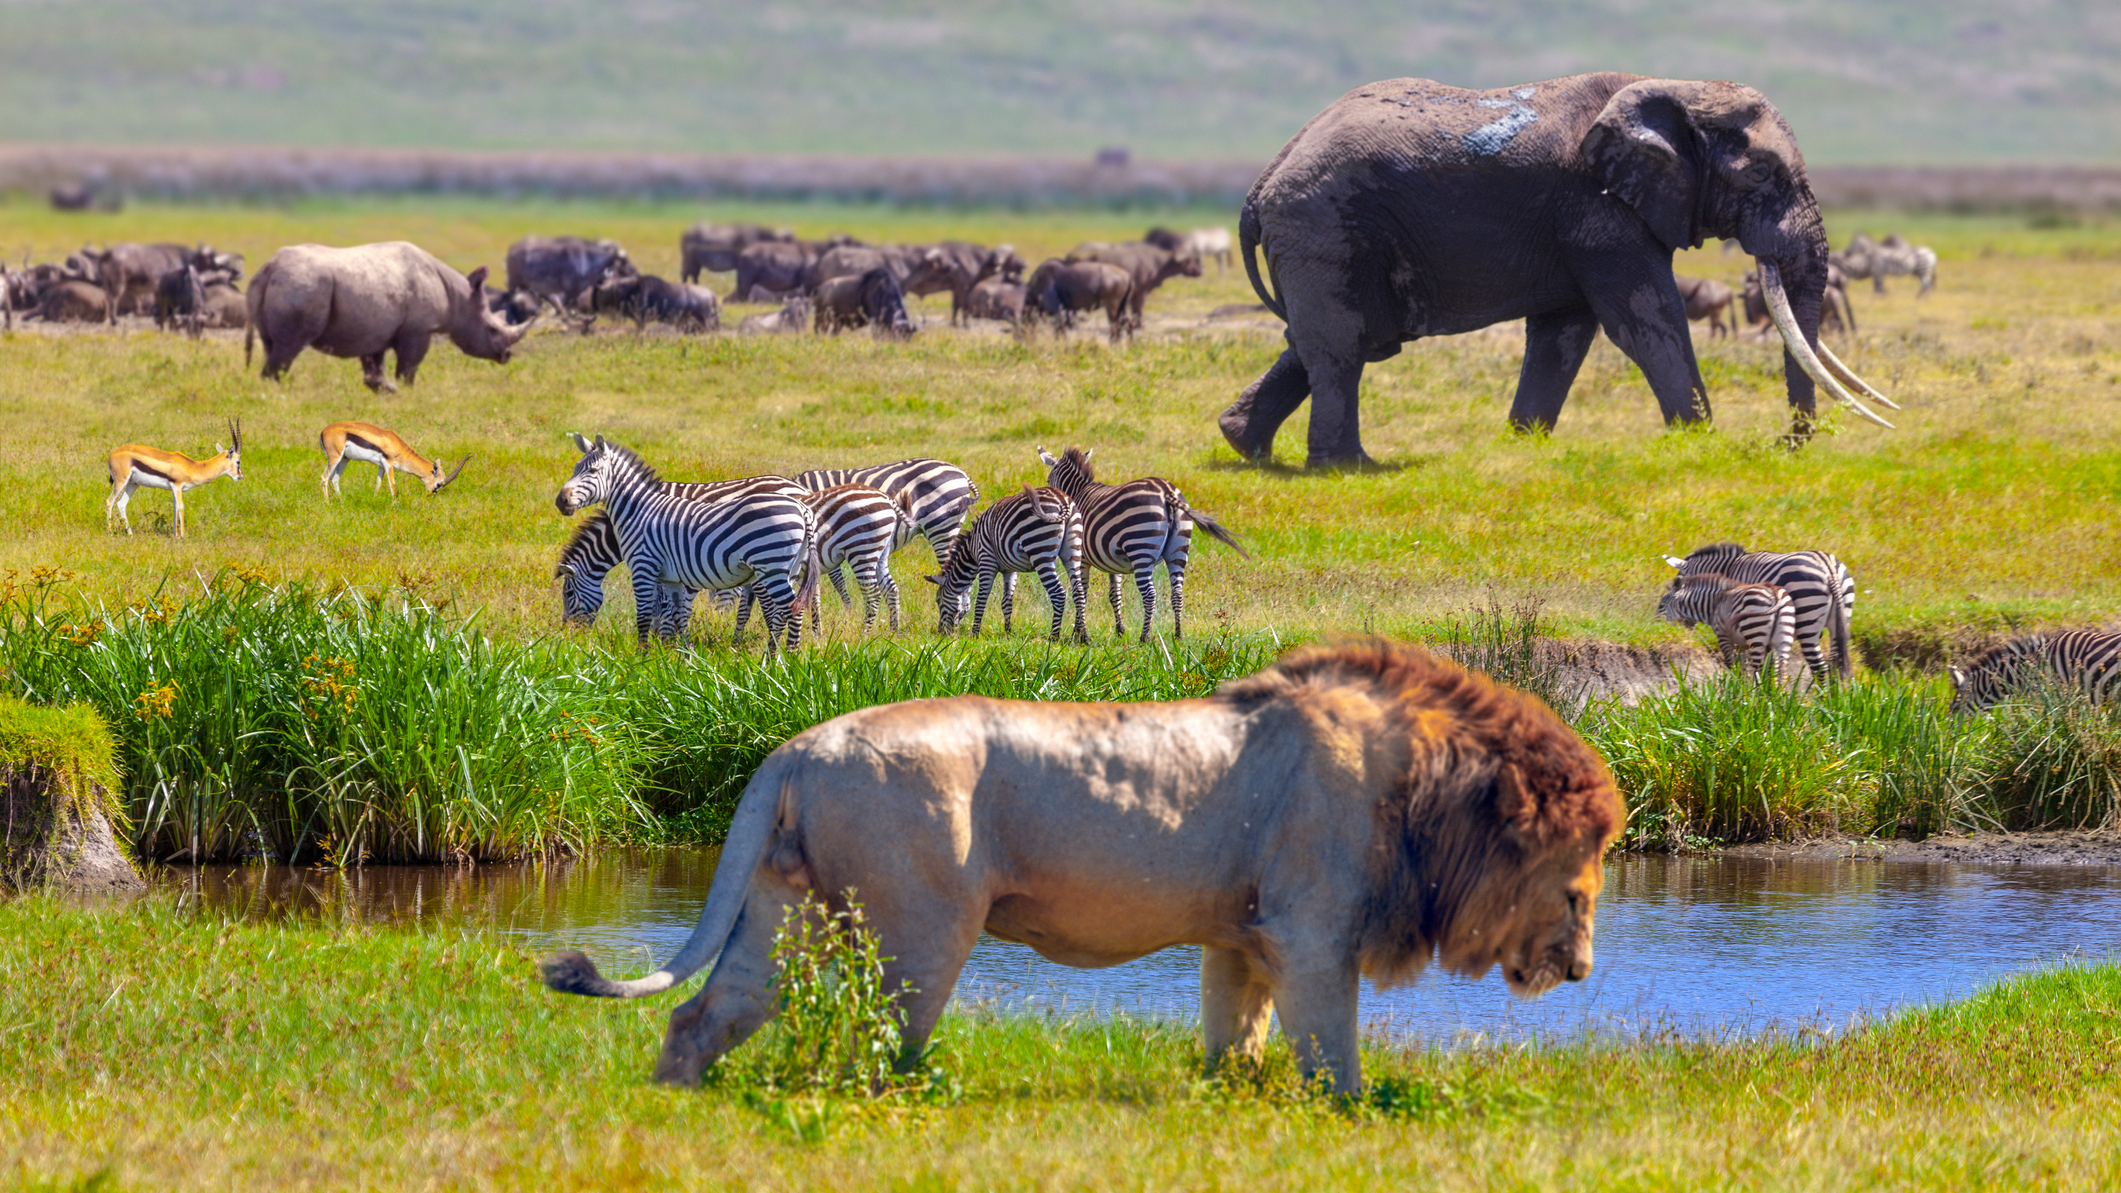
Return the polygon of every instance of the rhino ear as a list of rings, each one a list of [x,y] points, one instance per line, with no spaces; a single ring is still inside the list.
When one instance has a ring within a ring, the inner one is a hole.
[[[472,292],[476,294],[482,292],[489,274],[488,267],[480,266],[466,278]]]
[[[1612,97],[1580,143],[1583,159],[1608,192],[1627,203],[1664,245],[1675,250],[1700,244],[1696,212],[1703,179],[1701,139],[1682,96],[1667,82],[1647,80],[1624,87]]]

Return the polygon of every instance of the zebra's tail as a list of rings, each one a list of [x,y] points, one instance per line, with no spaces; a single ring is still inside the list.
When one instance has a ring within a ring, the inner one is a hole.
[[[1174,494],[1174,504],[1198,526],[1220,541],[1238,552],[1240,556],[1249,559],[1249,554],[1232,532],[1211,517],[1192,507],[1180,496]]]
[[[1840,677],[1847,678],[1851,676],[1853,668],[1849,609],[1836,585],[1830,600],[1831,608],[1829,621],[1830,654],[1833,668]]]
[[[798,615],[804,613],[818,597],[824,568],[819,534],[814,533],[809,536],[801,564],[793,611]]]

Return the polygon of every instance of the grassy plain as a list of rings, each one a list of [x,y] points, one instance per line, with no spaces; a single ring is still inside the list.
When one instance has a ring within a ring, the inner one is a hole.
[[[1666,570],[1655,556],[1730,537],[1763,547],[1827,546],[1853,566],[1862,589],[1856,622],[1866,641],[2109,617],[2121,592],[2121,223],[2038,228],[2008,217],[1895,218],[1859,213],[1833,219],[1834,238],[1897,227],[1940,251],[1940,289],[1923,299],[1902,279],[1884,296],[1854,295],[1862,330],[1840,353],[1906,407],[1893,433],[1834,416],[1829,434],[1795,455],[1774,446],[1785,419],[1776,348],[1742,340],[1699,343],[1717,415],[1714,431],[1665,432],[1635,369],[1601,339],[1552,438],[1519,438],[1501,429],[1522,346],[1513,328],[1416,344],[1366,375],[1363,401],[1370,449],[1390,467],[1372,475],[1319,475],[1239,464],[1211,420],[1280,350],[1272,319],[1207,320],[1212,308],[1253,298],[1240,273],[1171,282],[1152,300],[1150,333],[1116,351],[1096,335],[1015,342],[992,325],[965,332],[930,326],[906,346],[868,339],[538,333],[509,367],[471,361],[440,345],[405,394],[370,396],[351,363],[305,354],[284,386],[243,371],[237,336],[194,342],[145,330],[17,331],[0,339],[0,412],[15,430],[3,567],[66,566],[90,594],[115,601],[188,590],[226,564],[373,587],[403,583],[484,612],[488,627],[535,635],[557,626],[550,567],[568,528],[548,502],[572,461],[562,431],[601,431],[642,451],[672,478],[703,478],[934,455],[962,462],[992,497],[1041,478],[1034,447],[1092,446],[1107,476],[1164,474],[1249,541],[1254,560],[1206,545],[1189,579],[1193,623],[1304,636],[1367,629],[1412,633],[1494,591],[1538,594],[1561,630],[1643,642],[1678,636],[1649,618]],[[52,258],[89,241],[201,239],[246,253],[254,270],[280,244],[412,238],[463,268],[500,264],[506,243],[530,231],[616,236],[650,272],[675,273],[677,231],[704,211],[675,207],[403,200],[268,207],[135,207],[115,216],[60,216],[25,200],[0,205],[0,251]],[[1013,243],[1032,261],[1084,239],[1134,236],[1149,223],[1228,220],[1217,212],[1034,212],[728,205],[711,214],[905,242],[952,236]],[[103,531],[104,452],[132,440],[206,456],[229,415],[244,418],[247,477],[191,494],[192,537],[165,538],[167,498],[144,491],[134,499],[135,538]],[[474,457],[462,480],[442,497],[372,497],[352,474],[343,503],[319,498],[316,429],[341,417],[381,422],[432,454]],[[918,546],[896,561],[921,635],[932,622]],[[1736,281],[1748,259],[1709,250],[1683,255],[1680,271]],[[1301,458],[1302,413],[1283,431],[1282,456]]]
[[[627,1004],[560,998],[537,989],[527,954],[489,937],[190,917],[157,900],[93,911],[32,897],[0,908],[0,1181],[32,1189],[203,1187],[861,1188],[1632,1188],[2097,1188],[2121,1180],[2121,1092],[2112,1049],[2121,967],[2078,963],[2005,982],[1962,1003],[1907,1011],[1827,1038],[1667,1036],[1453,1048],[1372,1040],[1365,1051],[1368,1098],[1344,1108],[1296,1089],[1279,1041],[1259,1078],[1202,1079],[1197,1034],[1164,1022],[949,1016],[938,1062],[960,1089],[876,1105],[759,1097],[735,1086],[671,1092],[646,1083],[671,996]]]

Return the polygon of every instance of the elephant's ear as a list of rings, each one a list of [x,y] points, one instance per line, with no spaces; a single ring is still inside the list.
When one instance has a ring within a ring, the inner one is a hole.
[[[1701,244],[1697,215],[1703,182],[1702,147],[1684,100],[1661,81],[1646,81],[1629,85],[1614,95],[1581,141],[1584,160],[1608,191],[1627,202],[1666,246],[1675,250]]]

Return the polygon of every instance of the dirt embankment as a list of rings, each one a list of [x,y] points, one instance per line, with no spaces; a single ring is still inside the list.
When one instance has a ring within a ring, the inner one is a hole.
[[[2082,865],[2121,867],[2121,829],[2101,829],[2007,833],[1942,834],[1918,841],[1833,838],[1796,842],[1735,846],[1716,851],[1719,855],[1777,860],[1859,860],[1936,863],[1940,862],[2031,866]]]

